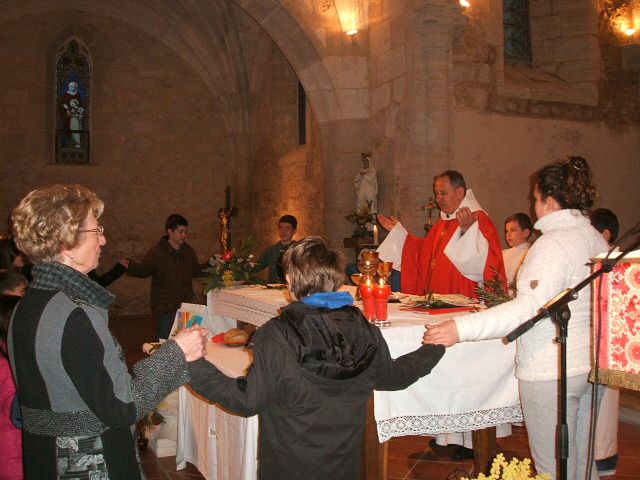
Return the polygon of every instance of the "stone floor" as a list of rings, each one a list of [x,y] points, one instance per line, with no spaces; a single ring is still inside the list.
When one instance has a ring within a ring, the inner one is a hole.
[[[428,446],[430,437],[408,436],[391,440],[389,444],[388,461],[388,480],[406,479],[421,480],[451,480],[472,474],[472,461],[455,462],[450,459],[448,447],[432,451]],[[149,315],[114,317],[111,322],[111,328],[121,343],[126,354],[128,363],[131,364],[144,357],[140,347],[145,342],[153,340],[155,328]],[[608,478],[612,480],[623,480],[640,479],[640,427],[621,422],[619,432],[619,454],[620,458],[617,474]],[[194,466],[189,464],[185,470],[175,471],[175,457],[166,457],[158,459],[149,448],[142,455],[143,463],[148,480],[171,479],[199,479],[203,478]],[[515,456],[519,458],[530,457],[525,428],[514,427],[514,434],[498,441],[500,449],[508,457]]]

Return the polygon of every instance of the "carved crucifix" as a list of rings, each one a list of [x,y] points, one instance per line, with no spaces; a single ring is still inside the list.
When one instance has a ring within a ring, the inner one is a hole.
[[[237,207],[231,207],[231,201],[230,186],[226,186],[225,191],[225,207],[218,209],[218,220],[219,218],[221,228],[220,233],[220,240],[222,251],[223,253],[230,249],[231,246],[230,241],[230,217],[236,216],[237,212]]]

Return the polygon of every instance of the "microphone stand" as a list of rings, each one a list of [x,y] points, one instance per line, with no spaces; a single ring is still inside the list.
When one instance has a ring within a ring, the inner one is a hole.
[[[560,471],[559,480],[567,480],[568,440],[567,409],[567,368],[566,364],[568,325],[571,314],[568,303],[578,298],[578,292],[602,275],[611,271],[614,265],[623,259],[626,255],[640,246],[640,240],[637,241],[615,258],[606,259],[601,267],[572,288],[567,288],[547,303],[540,309],[539,313],[516,328],[506,336],[507,341],[511,342],[529,330],[539,321],[547,317],[551,318],[559,327],[559,334],[555,340],[560,346],[560,408],[558,424],[556,432],[557,438],[557,458],[560,464]]]

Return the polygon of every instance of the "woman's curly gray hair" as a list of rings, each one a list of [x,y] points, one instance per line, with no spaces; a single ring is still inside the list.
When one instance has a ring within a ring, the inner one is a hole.
[[[33,263],[39,263],[59,260],[62,249],[71,249],[80,243],[81,236],[80,229],[90,212],[97,218],[102,214],[104,207],[104,202],[94,193],[83,185],[74,185],[53,185],[34,190],[25,197],[13,211],[11,217],[14,236],[17,247],[28,256]]]

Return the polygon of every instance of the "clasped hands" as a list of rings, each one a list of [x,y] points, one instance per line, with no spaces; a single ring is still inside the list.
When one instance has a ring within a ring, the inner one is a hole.
[[[446,346],[444,347],[449,347],[459,342],[459,337],[456,324],[454,320],[448,320],[441,323],[432,325],[425,325],[426,332],[423,335],[423,344],[438,344]]]
[[[196,325],[181,331],[172,338],[178,345],[184,353],[187,362],[191,362],[200,359],[206,355],[207,338],[208,332],[205,328]]]

